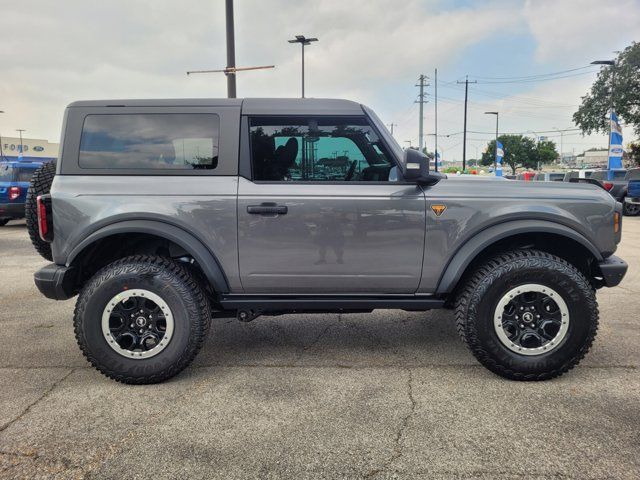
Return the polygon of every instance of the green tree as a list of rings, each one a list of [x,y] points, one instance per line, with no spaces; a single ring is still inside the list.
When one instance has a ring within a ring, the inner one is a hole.
[[[627,145],[627,155],[628,153],[630,159],[636,166],[640,167],[640,142],[632,142]]]
[[[536,168],[539,162],[541,164],[552,162],[558,157],[554,142],[546,140],[542,141],[537,144],[530,138],[522,135],[503,135],[498,137],[503,146],[504,151],[503,166],[509,166],[512,170],[512,174],[516,174],[516,169],[520,167],[531,168]],[[495,157],[495,140],[492,140],[483,154],[481,161],[482,165],[493,165]]]
[[[622,121],[628,125],[632,125],[636,134],[640,135],[640,43],[634,42],[618,55],[615,61],[615,84],[613,101],[614,109]],[[582,99],[582,103],[573,116],[574,121],[584,134],[590,134],[594,132],[608,133],[609,129],[607,118],[607,113],[610,107],[611,95],[612,74],[614,67],[609,66],[601,69],[589,92]]]

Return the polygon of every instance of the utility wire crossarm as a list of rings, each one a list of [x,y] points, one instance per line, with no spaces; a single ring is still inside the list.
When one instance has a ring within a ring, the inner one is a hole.
[[[275,68],[275,65],[269,65],[265,66],[243,67],[229,67],[224,69],[208,70],[202,70],[186,71],[187,75],[195,74],[212,73],[223,73],[226,75],[242,71],[254,70]]]

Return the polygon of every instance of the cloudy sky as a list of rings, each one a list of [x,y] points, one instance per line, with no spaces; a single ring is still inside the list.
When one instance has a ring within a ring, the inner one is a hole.
[[[300,94],[300,48],[286,42],[297,33],[320,38],[307,51],[307,96],[348,98],[371,105],[387,123],[397,123],[394,133],[399,142],[418,142],[417,78],[421,72],[431,77],[429,102],[425,111],[425,133],[434,133],[433,70],[438,67],[439,133],[452,135],[438,140],[446,159],[461,158],[464,89],[457,82],[466,76],[478,82],[469,86],[469,131],[468,157],[481,152],[495,127],[494,118],[482,114],[486,110],[500,110],[500,132],[537,132],[574,127],[570,118],[595,77],[597,67],[586,67],[593,59],[606,59],[640,37],[640,0],[507,0],[485,1],[443,0],[236,0],[236,61],[238,66],[276,64],[276,69],[238,74],[238,96],[295,96]],[[78,99],[219,97],[227,95],[224,75],[185,76],[186,70],[225,67],[224,0],[61,0],[57,2],[46,0],[0,1],[0,111],[0,133],[13,136],[16,128],[27,128],[27,136],[58,141],[64,105]],[[564,152],[606,145],[606,136],[583,137],[573,132],[564,134]],[[559,143],[559,134],[545,134]],[[428,136],[427,144],[432,149],[434,136]],[[631,131],[626,131],[625,141],[631,139]]]

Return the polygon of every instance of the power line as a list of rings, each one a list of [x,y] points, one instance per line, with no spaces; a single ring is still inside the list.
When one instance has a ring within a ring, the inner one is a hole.
[[[463,144],[463,152],[462,169],[465,170],[466,164],[466,144],[467,122],[467,116],[468,94],[468,89],[469,81],[467,76],[464,83],[465,85],[465,89],[464,112],[464,121]],[[470,83],[477,83],[475,80]],[[456,83],[462,83],[461,81]]]
[[[419,75],[419,84],[415,85],[419,87],[419,91],[418,100],[415,102],[419,104],[419,133],[418,137],[419,145],[419,151],[422,152],[424,145],[424,131],[423,127],[424,115],[424,103],[426,103],[424,90],[425,86],[429,86],[429,84],[425,82],[429,78],[423,74]]]

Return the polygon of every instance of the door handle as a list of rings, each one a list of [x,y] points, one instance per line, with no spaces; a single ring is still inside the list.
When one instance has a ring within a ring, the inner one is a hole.
[[[263,203],[259,205],[251,205],[247,206],[247,211],[249,214],[272,215],[282,215],[288,213],[288,207],[285,205],[278,205],[274,203]]]

